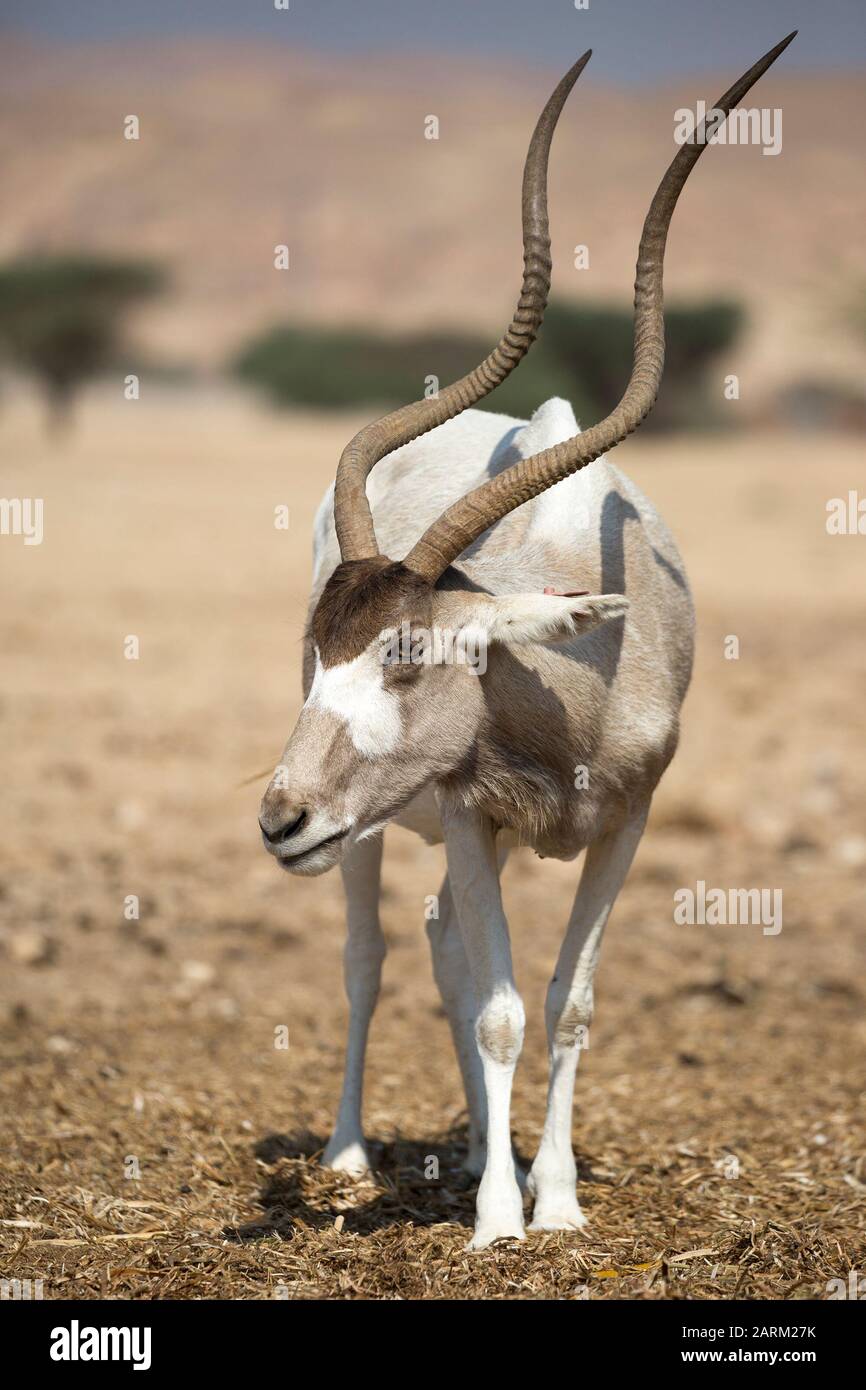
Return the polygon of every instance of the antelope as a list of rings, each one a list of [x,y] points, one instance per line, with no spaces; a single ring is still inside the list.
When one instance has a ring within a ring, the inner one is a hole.
[[[471,1251],[505,1238],[524,1239],[523,1198],[510,1135],[511,1090],[524,1032],[524,1007],[515,985],[499,872],[515,844],[566,861],[586,850],[584,867],[544,1006],[550,1070],[546,1118],[538,1152],[524,1185],[535,1202],[531,1231],[582,1228],[571,1139],[573,1094],[579,1051],[593,1013],[593,980],[605,925],[641,838],[654,791],[678,744],[680,710],[691,676],[695,616],[682,562],[669,530],[637,487],[604,457],[648,415],[658,392],[664,360],[663,257],[670,219],[685,181],[706,146],[703,140],[681,145],[657,189],[643,227],[636,268],[633,368],[621,402],[603,421],[581,432],[566,401],[551,398],[527,421],[470,409],[516,367],[538,334],[551,282],[546,172],[552,135],[564,103],[591,55],[588,51],[565,75],[547,103],[532,136],[522,182],[524,277],[517,310],[503,338],[480,365],[454,384],[366,426],[347,444],[315,522],[313,583],[304,648],[304,705],[261,804],[260,826],[266,850],[291,874],[318,875],[340,863],[347,905],[345,983],[350,1007],[344,1081],[336,1126],[322,1158],[327,1166],[357,1174],[371,1166],[361,1122],[365,1049],[386,950],[378,910],[383,828],[392,821],[444,846],[447,870],[439,896],[439,916],[428,922],[434,974],[447,1012],[466,1094],[469,1122],[467,1169],[480,1179]],[[794,33],[766,54],[714,104],[727,114],[789,44]],[[421,659],[395,659],[387,634],[417,634]],[[485,671],[457,657],[474,641],[486,652]],[[456,635],[457,642],[430,642],[430,633]]]

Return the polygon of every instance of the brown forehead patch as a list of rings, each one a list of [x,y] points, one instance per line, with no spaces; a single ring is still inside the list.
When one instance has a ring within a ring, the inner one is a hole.
[[[341,563],[328,580],[311,619],[309,635],[319,650],[323,666],[330,667],[354,659],[385,629],[399,625],[404,618],[429,623],[432,589],[430,582],[399,563],[381,556]]]

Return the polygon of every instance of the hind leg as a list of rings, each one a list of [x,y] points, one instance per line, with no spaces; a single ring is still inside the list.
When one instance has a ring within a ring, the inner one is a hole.
[[[529,1176],[529,1191],[536,1197],[531,1230],[577,1229],[585,1224],[576,1195],[576,1168],[571,1139],[574,1084],[580,1048],[584,1044],[593,1009],[593,983],[604,927],[630,866],[646,823],[647,807],[621,827],[589,847],[565,937],[547,994],[545,1012],[550,1068],[546,1120],[539,1150]]]

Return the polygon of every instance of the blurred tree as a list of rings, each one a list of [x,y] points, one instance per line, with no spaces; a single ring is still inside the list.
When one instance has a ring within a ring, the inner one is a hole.
[[[233,371],[243,380],[263,390],[275,405],[349,406],[391,408],[423,397],[433,376],[442,387],[472,370],[489,352],[494,343],[467,335],[442,333],[387,337],[355,331],[308,326],[281,326],[266,332],[249,343],[233,364]],[[567,374],[537,347],[491,398],[491,409],[518,415],[530,414],[540,401],[553,394],[567,394],[572,386]]]
[[[862,341],[866,341],[866,280],[859,278],[852,278],[846,286],[841,300],[840,313],[842,320],[857,336]]]
[[[457,333],[383,337],[358,331],[294,325],[274,328],[253,340],[232,365],[237,376],[263,390],[276,405],[302,404],[325,407],[351,406],[385,408],[420,398],[431,375],[443,386],[469,371],[489,352],[493,342]],[[562,395],[572,402],[577,418],[585,427],[616,406],[631,369],[633,321],[631,308],[553,303],[549,307],[536,345],[512,375],[481,406],[525,418],[549,396]],[[709,302],[666,310],[667,364],[656,424],[669,428],[702,423],[708,416],[703,380],[710,360],[735,340],[743,319],[738,305]]]
[[[11,363],[36,377],[47,396],[50,423],[56,427],[67,424],[73,395],[82,383],[118,359],[122,316],[132,302],[157,292],[164,284],[163,272],[152,264],[83,257],[39,258],[17,260],[0,267],[0,350]]]
[[[589,424],[613,410],[622,395],[632,366],[633,342],[633,314],[631,308],[554,302],[548,308],[539,340],[593,403],[584,423]],[[744,317],[739,305],[723,301],[709,301],[693,305],[665,306],[665,371],[657,405],[649,419],[650,427],[663,430],[698,426],[713,412],[706,407],[705,378],[711,361],[738,338]]]

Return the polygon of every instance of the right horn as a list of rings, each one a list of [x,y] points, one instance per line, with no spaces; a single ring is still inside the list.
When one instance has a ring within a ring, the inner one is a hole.
[[[386,455],[476,404],[507,377],[529,350],[541,324],[549,293],[551,265],[547,209],[547,167],[552,137],[566,99],[592,54],[588,49],[560,81],[548,101],[535,127],[525,162],[522,193],[522,212],[524,251],[524,277],[519,301],[509,328],[488,356],[468,374],[440,391],[437,396],[407,405],[362,429],[344,449],[337,471],[334,506],[335,526],[343,561],[374,557],[379,554],[369,502],[366,495],[366,480],[373,466]]]
[[[626,389],[617,407],[603,421],[566,441],[519,462],[449,506],[427,530],[403,561],[407,567],[433,582],[481,534],[508,513],[607,452],[638,427],[656,401],[664,363],[663,262],[667,234],[676,202],[687,178],[705,148],[706,120],[692,143],[682,145],[664,175],[647,214],[639,247],[635,281],[633,369]],[[766,54],[714,104],[727,115],[797,35],[795,30]]]

